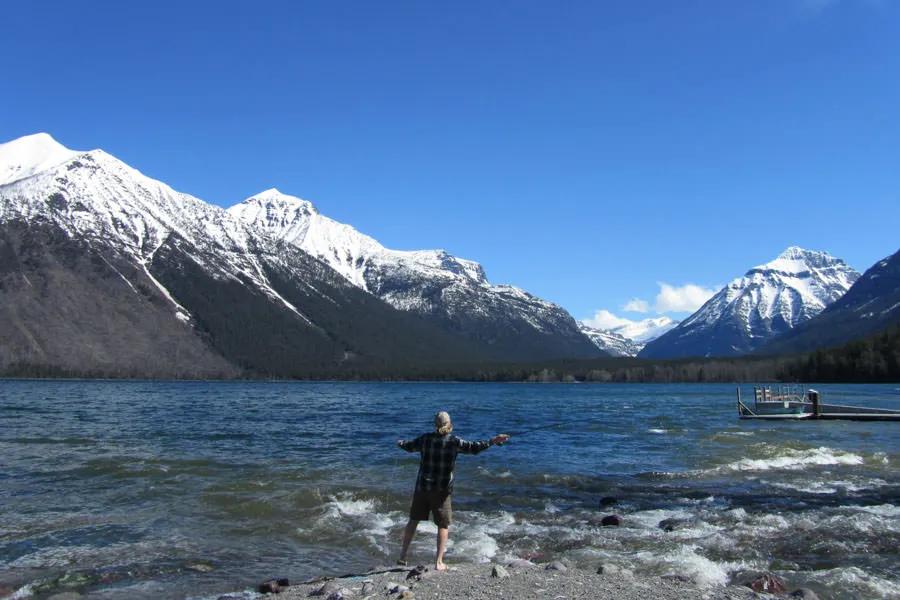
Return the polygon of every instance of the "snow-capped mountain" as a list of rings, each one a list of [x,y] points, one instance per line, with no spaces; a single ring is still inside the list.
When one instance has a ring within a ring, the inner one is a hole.
[[[66,373],[129,374],[145,376],[208,376],[249,372],[279,375],[327,371],[343,366],[399,365],[419,362],[476,359],[488,353],[416,316],[401,313],[359,289],[329,267],[300,249],[263,235],[226,211],[148,177],[101,150],[81,152],[66,149],[45,133],[21,138],[0,146],[0,252],[3,266],[0,277],[0,368],[8,371],[19,367]]]
[[[176,190],[135,170],[102,150],[72,151],[43,133],[0,144],[0,370],[147,376],[210,376],[246,372],[284,376],[372,368],[402,374],[405,365],[574,355],[579,341],[591,345],[580,333],[575,341],[550,330],[538,335],[514,319],[496,323],[504,345],[473,339],[411,311],[399,311],[381,299],[395,271],[383,267],[377,295],[361,289],[359,277],[340,260],[325,261],[226,210]],[[411,253],[408,261],[421,271],[429,267],[442,273],[463,272],[465,277],[479,278],[477,265],[437,253]],[[527,308],[542,302],[518,290],[498,288],[493,297],[512,313],[517,302]],[[520,312],[546,327],[550,323],[522,308]],[[343,241],[338,223],[328,231],[334,240]],[[330,244],[328,237],[303,237],[319,244]],[[357,234],[352,238],[362,246],[374,243]],[[350,246],[327,245],[350,253]],[[451,299],[454,289],[441,289]],[[405,261],[393,265],[403,272]],[[507,352],[514,345],[520,353]]]
[[[760,353],[772,354],[810,351],[820,348],[837,346],[865,336],[874,334],[900,322],[900,250],[869,268],[844,295],[812,319],[776,338],[760,349]]]
[[[635,321],[620,318],[621,323],[607,328],[598,328],[583,322],[579,324],[582,332],[600,349],[614,356],[636,356],[646,344],[677,326],[678,322],[666,316],[661,316]]]
[[[826,253],[790,247],[772,261],[751,269],[742,277],[735,279],[703,305],[700,309],[669,332],[650,343],[641,351],[640,356],[648,358],[668,358],[692,356],[725,356],[745,354],[756,350],[772,339],[819,314],[823,309],[843,296],[859,277],[859,273],[841,260]]]
[[[575,321],[564,309],[513,286],[491,284],[479,263],[456,257],[442,250],[401,251],[386,248],[374,239],[345,224],[324,216],[308,201],[270,189],[251,197],[227,210],[230,214],[259,231],[285,241],[324,261],[354,284],[399,309],[425,316],[450,331],[458,332],[518,360],[566,356],[571,357],[598,356],[596,348],[580,331]]]
[[[601,350],[612,356],[625,357],[632,357],[637,355],[643,346],[617,333],[607,330],[597,329],[589,326],[583,323],[579,323],[580,329],[585,336],[586,336]]]
[[[639,344],[644,345],[657,338],[678,325],[679,321],[673,319],[664,315],[663,316],[648,318],[637,321],[633,321],[612,327],[608,331],[618,334]]]

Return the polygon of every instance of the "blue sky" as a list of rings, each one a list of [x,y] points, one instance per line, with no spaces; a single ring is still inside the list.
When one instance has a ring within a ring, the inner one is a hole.
[[[514,284],[562,304],[579,319],[603,309],[635,319],[643,314],[622,310],[635,297],[650,309],[686,308],[701,290],[722,284],[794,244],[828,251],[862,270],[900,246],[900,3],[892,0],[781,0],[684,2],[210,2],[16,2],[4,7],[4,36],[0,37],[0,140],[45,130],[72,149],[101,148],[181,190],[225,206],[270,186],[314,201],[323,213],[351,224],[396,249],[440,247],[483,263],[493,282]],[[656,303],[662,284],[671,286],[676,301]]]

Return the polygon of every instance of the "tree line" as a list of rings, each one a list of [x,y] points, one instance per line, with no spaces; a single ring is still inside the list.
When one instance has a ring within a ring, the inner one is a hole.
[[[229,379],[273,379],[367,381],[442,381],[509,382],[673,383],[786,382],[900,382],[900,324],[896,324],[881,333],[838,347],[800,355],[681,359],[664,361],[609,357],[590,359],[543,361],[539,363],[494,363],[482,361],[467,363],[450,362],[425,364],[407,360],[396,360],[374,364],[339,365],[317,364],[297,365],[289,376],[245,370],[239,377],[222,377]],[[0,372],[0,376],[46,378],[69,377],[104,378],[153,378],[152,373],[94,371],[82,373],[39,364],[15,363]],[[190,366],[185,366],[183,378],[191,379]]]

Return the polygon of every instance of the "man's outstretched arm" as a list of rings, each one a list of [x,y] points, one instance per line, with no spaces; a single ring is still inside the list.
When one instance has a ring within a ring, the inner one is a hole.
[[[505,443],[509,438],[509,436],[505,434],[500,434],[488,440],[484,441],[468,441],[460,439],[458,441],[458,448],[459,452],[467,454],[477,454],[494,445],[499,445]]]
[[[397,443],[398,447],[408,452],[416,452],[421,450],[424,436],[420,436],[412,440],[398,440]]]

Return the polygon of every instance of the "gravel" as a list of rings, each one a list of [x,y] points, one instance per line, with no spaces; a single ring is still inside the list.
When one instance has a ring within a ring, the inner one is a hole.
[[[383,598],[413,598],[417,600],[480,599],[484,600],[502,598],[520,600],[531,599],[552,600],[587,599],[644,600],[651,598],[660,600],[691,599],[716,600],[741,600],[764,597],[747,588],[734,586],[710,588],[703,588],[689,582],[628,574],[623,576],[607,566],[603,573],[570,567],[566,571],[548,570],[542,565],[534,568],[500,565],[509,575],[505,577],[492,576],[495,564],[461,564],[444,573],[430,572],[419,581],[405,579],[411,569],[393,569],[387,572],[377,570],[364,575],[335,580],[336,588],[351,592],[344,597],[356,600],[375,600]],[[315,583],[292,585],[273,598],[280,600],[307,600],[313,592],[323,588],[323,580]]]

